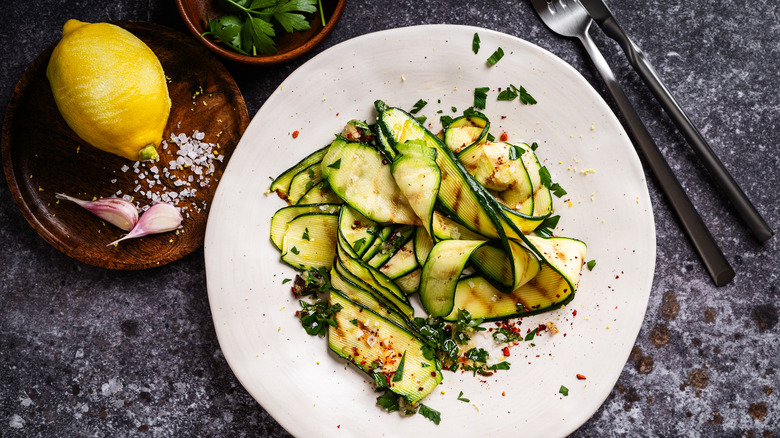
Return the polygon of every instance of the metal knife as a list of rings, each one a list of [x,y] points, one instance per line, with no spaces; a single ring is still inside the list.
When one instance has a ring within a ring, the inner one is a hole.
[[[627,35],[603,0],[579,0],[588,13],[604,32],[609,37],[616,41],[622,48],[631,64],[662,106],[699,157],[721,190],[732,204],[755,238],[762,243],[772,237],[774,233],[711,148],[698,130],[661,80],[641,50]]]

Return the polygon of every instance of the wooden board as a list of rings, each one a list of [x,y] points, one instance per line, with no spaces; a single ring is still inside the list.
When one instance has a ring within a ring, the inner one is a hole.
[[[163,138],[183,133],[191,137],[195,130],[205,133],[204,142],[218,144],[223,161],[213,160],[215,168],[207,186],[201,188],[194,176],[195,195],[179,206],[198,205],[188,209],[179,231],[124,241],[117,246],[106,245],[123,235],[123,231],[101,220],[75,204],[56,200],[55,193],[63,193],[83,199],[107,197],[118,193],[131,195],[142,207],[152,202],[133,190],[139,185],[158,194],[182,189],[173,183],[178,179],[186,180],[193,173],[191,168],[170,170],[172,178],[161,177],[151,189],[133,170],[133,161],[95,149],[84,142],[66,125],[55,104],[45,72],[54,44],[41,54],[25,72],[13,92],[5,117],[2,134],[2,156],[5,175],[14,200],[29,223],[46,241],[67,255],[88,264],[111,269],[134,270],[163,265],[187,255],[203,244],[209,205],[229,159],[250,119],[240,91],[226,68],[208,51],[188,36],[158,24],[126,21],[114,23],[130,31],[146,43],[159,58],[167,78],[172,107]],[[160,150],[159,171],[176,157],[176,147],[169,146],[167,150]],[[122,172],[124,165],[131,168]]]

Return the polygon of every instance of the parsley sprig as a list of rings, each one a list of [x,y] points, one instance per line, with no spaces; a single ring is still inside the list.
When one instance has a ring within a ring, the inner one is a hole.
[[[200,36],[210,36],[231,49],[246,55],[271,54],[278,52],[274,40],[280,30],[289,32],[309,30],[311,26],[305,14],[315,13],[319,7],[322,22],[324,27],[325,20],[321,4],[318,0],[221,0],[220,3],[225,11],[231,14],[213,18],[206,15],[209,30]]]

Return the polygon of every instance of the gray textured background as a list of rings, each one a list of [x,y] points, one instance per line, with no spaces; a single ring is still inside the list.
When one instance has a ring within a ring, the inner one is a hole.
[[[42,240],[21,217],[4,182],[0,184],[0,418],[0,436],[287,436],[286,432],[240,387],[221,355],[208,308],[202,250],[164,267],[141,272],[112,272],[70,260]],[[596,29],[592,32],[622,84],[738,274],[729,286],[715,289],[653,180],[649,179],[657,231],[658,254],[655,278],[646,317],[631,357],[606,403],[573,436],[780,436],[780,350],[777,301],[780,252],[777,236],[762,246],[747,233],[731,207],[724,202],[687,145],[615,45]],[[780,79],[780,8],[775,0],[716,2],[705,0],[613,0],[610,6],[744,189],[776,230],[780,221],[780,160],[777,147]],[[335,31],[310,55],[284,66],[263,68],[226,64],[241,88],[252,116],[287,74],[321,50],[352,37],[377,30],[424,23],[450,23],[476,25],[516,35],[548,49],[573,65],[606,97],[605,89],[576,41],[557,38],[540,23],[527,2],[493,0],[475,2],[419,1],[375,2],[351,0]],[[15,1],[2,1],[0,107],[5,108],[15,85],[30,62],[61,35],[61,26],[69,17],[86,21],[147,20],[184,30],[173,1]]]

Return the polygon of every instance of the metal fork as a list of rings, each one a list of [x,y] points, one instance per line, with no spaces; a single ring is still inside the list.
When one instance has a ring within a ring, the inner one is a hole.
[[[582,5],[575,0],[530,0],[537,13],[545,24],[553,31],[562,36],[579,38],[606,84],[635,141],[637,148],[641,152],[696,250],[700,256],[709,274],[717,286],[725,285],[733,279],[735,273],[726,259],[654,141],[623,91],[606,61],[588,33],[592,20]]]

